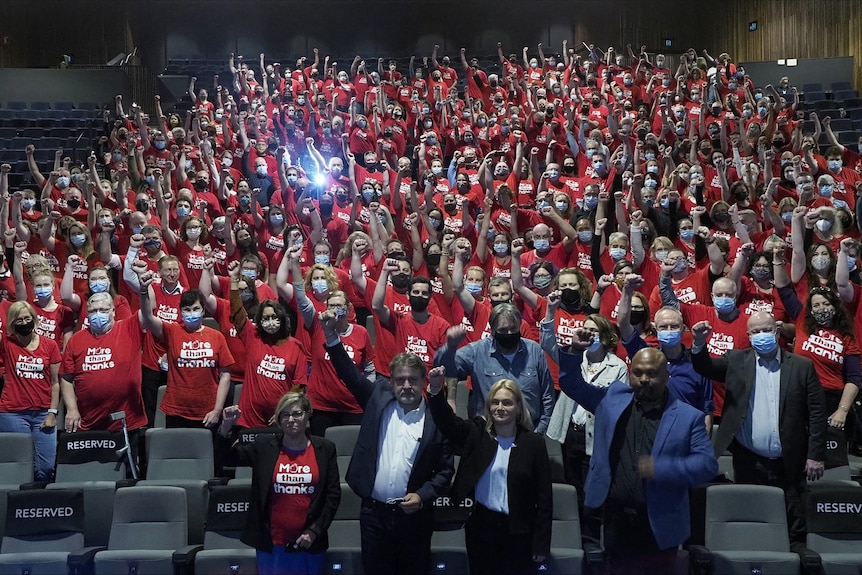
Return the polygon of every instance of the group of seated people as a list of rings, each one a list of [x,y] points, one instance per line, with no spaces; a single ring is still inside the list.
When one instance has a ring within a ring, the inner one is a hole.
[[[478,454],[453,490],[478,496],[466,545],[477,574],[546,560],[550,538],[550,479],[546,465],[509,455],[516,433],[529,455],[547,458],[544,443],[530,444],[533,432],[563,444],[565,480],[578,488],[581,508],[635,509],[633,524],[605,520],[606,548],[620,550],[631,543],[624,535],[646,526],[645,554],[674,548],[685,540],[643,521],[651,483],[667,481],[668,470],[641,461],[661,431],[650,407],[681,404],[700,421],[688,438],[701,443],[742,407],[728,359],[753,348],[763,364],[777,352],[805,358],[816,382],[799,425],[811,431],[802,475],[815,480],[823,471],[825,433],[852,442],[852,412],[862,377],[856,333],[862,320],[858,197],[862,197],[862,149],[840,146],[827,118],[816,118],[817,134],[804,133],[797,90],[784,77],[778,85],[757,86],[727,54],[685,52],[674,70],[662,54],[569,49],[565,42],[560,55],[500,54],[501,74],[487,74],[462,50],[454,62],[437,54],[403,71],[379,58],[376,67],[357,56],[347,70],[326,58],[299,59],[293,69],[260,58],[259,69],[231,54],[232,81],[209,90],[188,87],[195,104],[186,117],[163,113],[157,96],[152,117],[135,104],[126,112],[120,95],[107,132],[84,165],[73,165],[59,149],[49,171],[36,163],[32,145],[25,149],[36,188],[9,189],[9,165],[0,166],[0,227],[5,244],[0,281],[4,385],[0,399],[0,431],[33,433],[37,480],[51,480],[55,461],[56,431],[120,430],[110,414],[121,411],[132,434],[154,425],[159,386],[168,386],[160,405],[167,427],[205,427],[229,435],[238,428],[281,427],[288,459],[309,446],[295,435],[322,437],[331,425],[375,425],[380,434],[368,440],[369,478],[356,469],[351,486],[377,512],[419,516],[452,477],[450,444]],[[782,457],[785,418],[798,415],[749,390],[753,412],[730,447],[768,462]],[[615,382],[630,384],[637,409],[607,429],[584,385],[612,396]],[[310,531],[294,520],[262,539],[320,551],[320,524]],[[429,455],[421,448],[426,402],[446,447]],[[591,496],[591,462],[599,449],[609,473],[603,496]],[[412,526],[397,521],[367,537],[378,561],[388,553],[379,532]],[[458,393],[468,393],[467,422],[453,418]],[[715,475],[713,458],[690,476],[702,483]],[[596,536],[603,516],[586,514],[583,530]],[[287,504],[260,511],[282,519],[294,508]],[[487,533],[508,539],[491,553]],[[238,383],[244,384],[237,407],[228,400]],[[649,441],[627,439],[641,425]],[[415,487],[410,469],[430,474]],[[748,381],[761,381],[752,361]],[[821,129],[832,144],[820,148]],[[778,484],[793,490],[795,476]],[[62,401],[66,418],[55,420]]]

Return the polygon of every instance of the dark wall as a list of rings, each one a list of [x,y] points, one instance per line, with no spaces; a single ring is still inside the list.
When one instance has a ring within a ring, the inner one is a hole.
[[[71,101],[77,104],[84,102],[94,102],[100,105],[112,102],[115,94],[128,94],[128,84],[126,74],[120,70],[75,70],[45,69],[0,69],[0,102],[41,100],[50,102]]]
[[[829,90],[832,82],[853,82],[854,70],[854,59],[850,57],[839,58],[803,59],[798,60],[796,66],[777,65],[777,61],[744,63],[745,70],[751,77],[757,86],[763,86],[770,84],[777,85],[781,77],[786,76],[801,90],[804,83],[822,83],[824,90]]]

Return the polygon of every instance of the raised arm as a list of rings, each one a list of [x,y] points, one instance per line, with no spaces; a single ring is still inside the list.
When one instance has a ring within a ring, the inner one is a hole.
[[[159,317],[155,316],[153,306],[150,288],[154,278],[153,272],[148,270],[146,263],[140,260],[136,260],[132,266],[133,271],[137,274],[140,287],[140,313],[141,323],[143,327],[152,333],[157,340],[163,341],[163,322]]]
[[[524,249],[524,239],[517,238],[512,241],[511,248],[512,259],[511,272],[511,277],[513,288],[521,297],[522,299],[530,308],[535,309],[538,305],[538,300],[539,296],[526,286],[524,281],[520,263],[520,257]]]

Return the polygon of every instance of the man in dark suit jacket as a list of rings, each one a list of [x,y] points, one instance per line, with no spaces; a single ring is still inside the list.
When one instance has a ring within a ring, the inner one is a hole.
[[[326,338],[326,348],[336,372],[365,411],[356,444],[346,476],[347,483],[362,500],[360,523],[363,567],[366,573],[378,575],[421,574],[431,571],[430,544],[434,526],[432,503],[448,485],[454,474],[454,460],[452,450],[426,409],[423,393],[426,383],[426,368],[420,357],[409,353],[397,354],[390,364],[390,381],[377,384],[366,379],[346,353],[335,330],[336,315],[329,309],[321,315],[321,322]]]
[[[719,469],[703,423],[703,412],[676,399],[667,392],[668,373],[666,356],[659,350],[652,348],[640,349],[633,358],[630,386],[617,380],[605,388],[586,384],[581,370],[583,353],[593,340],[591,332],[578,328],[573,339],[570,353],[560,353],[560,385],[562,390],[595,416],[593,453],[585,487],[585,506],[594,509],[604,506],[604,545],[608,555],[609,573],[624,575],[631,573],[664,574],[674,572],[677,548],[690,536],[689,488],[710,481]]]
[[[759,311],[748,319],[748,333],[753,347],[745,350],[731,350],[723,357],[711,358],[704,346],[712,329],[708,322],[702,321],[693,326],[692,362],[696,371],[707,378],[727,382],[723,415],[714,439],[715,454],[719,455],[729,448],[733,456],[734,482],[777,486],[784,489],[787,503],[788,525],[791,543],[800,543],[805,541],[804,498],[807,487],[806,479],[813,481],[822,477],[826,450],[827,416],[824,393],[812,361],[783,350],[777,346],[777,326],[772,314]]]

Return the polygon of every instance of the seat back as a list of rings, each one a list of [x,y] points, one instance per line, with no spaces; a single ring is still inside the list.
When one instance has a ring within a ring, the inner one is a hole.
[[[359,520],[362,501],[360,497],[352,491],[352,490],[346,483],[341,482],[341,500],[334,517],[335,520]]]
[[[818,553],[859,553],[862,548],[862,488],[856,482],[826,482],[809,491],[806,501],[806,522],[808,531],[807,546]]]
[[[340,477],[343,482],[346,477],[346,475],[359,432],[360,425],[344,425],[326,428],[325,437],[330,440],[335,444],[337,456],[337,461]]]
[[[157,486],[137,486],[118,489],[115,494],[113,519],[108,546],[110,550],[126,550],[139,549],[160,550],[177,549],[188,544],[186,491],[179,487]]]
[[[166,390],[166,384],[159,387],[157,394],[157,399],[155,415],[153,424],[154,428],[161,429],[166,427],[166,420],[165,413],[160,409]]]
[[[247,512],[252,495],[250,486],[232,485],[212,487],[209,498],[204,537],[204,549],[229,549],[246,548],[247,546],[239,541],[240,534],[245,525]]]
[[[50,490],[59,489],[79,489],[83,491],[84,511],[84,542],[86,546],[107,546],[112,522],[114,498],[116,487],[116,483],[112,481],[82,481],[84,482],[60,483],[50,483],[46,488]]]
[[[65,552],[76,551],[84,547],[84,501],[83,492],[79,489],[25,490],[8,493],[5,523],[5,531],[0,548],[0,553]]]
[[[83,431],[72,434],[58,434],[56,482],[105,481],[116,481],[124,479],[126,475],[125,455],[119,457],[115,451],[125,447],[122,432],[98,431]]]
[[[577,495],[576,487],[568,484],[554,483],[552,487],[553,491],[553,504],[551,548],[581,548],[581,536]]]
[[[34,468],[33,464],[34,450],[32,436],[28,433],[2,433],[2,449],[0,449],[0,484],[21,484],[33,481]]]
[[[785,500],[783,490],[776,487],[756,485],[714,485],[707,488],[706,507],[705,546],[714,551],[763,551],[788,552],[790,547],[787,526]]]
[[[560,442],[545,436],[545,442],[551,468],[551,478],[553,483],[565,483],[564,459],[562,451],[562,445]]]
[[[188,479],[209,480],[214,475],[213,442],[211,431],[204,429],[149,429],[146,433],[147,452],[148,456],[147,479],[161,480]]]

